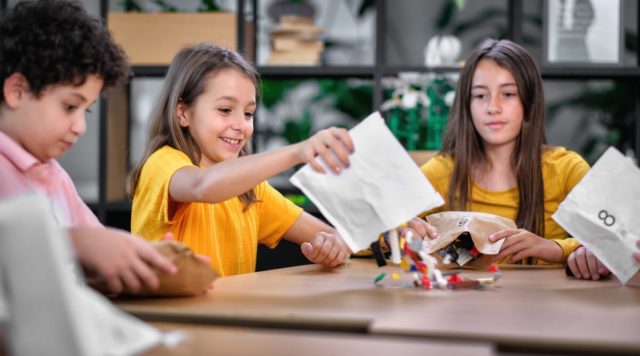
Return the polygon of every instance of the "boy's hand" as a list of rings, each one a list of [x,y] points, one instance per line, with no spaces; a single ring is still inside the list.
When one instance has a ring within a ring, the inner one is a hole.
[[[316,160],[316,156],[320,156],[324,160],[334,173],[338,174],[345,168],[349,167],[349,155],[354,152],[354,147],[353,142],[346,129],[332,127],[320,131],[305,141],[300,143],[299,154],[303,162],[308,162],[317,172],[326,173],[322,165]]]
[[[610,272],[607,267],[598,260],[592,252],[583,246],[580,246],[571,253],[567,260],[567,264],[576,279],[588,279],[597,280],[610,274]]]
[[[346,246],[340,237],[334,234],[323,232],[319,232],[315,237],[311,243],[305,242],[301,244],[301,249],[304,255],[311,261],[315,263],[324,265],[332,268],[340,265],[346,262],[351,253],[350,249]]]
[[[152,267],[169,274],[177,273],[177,267],[143,239],[131,235],[123,231],[109,228],[70,228],[73,243],[76,253],[82,265],[90,271],[97,273],[104,281],[112,293],[119,293],[126,289],[134,293],[139,290],[142,282],[153,289],[158,287],[159,283],[158,279]]]

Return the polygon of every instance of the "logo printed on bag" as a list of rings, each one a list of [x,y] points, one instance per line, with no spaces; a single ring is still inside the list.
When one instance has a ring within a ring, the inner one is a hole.
[[[458,222],[458,227],[462,227],[463,226],[468,222],[468,218],[467,216],[463,216]]]
[[[604,225],[608,227],[609,227],[615,224],[616,220],[614,216],[609,214],[607,211],[603,209],[598,214],[598,218],[603,221]]]

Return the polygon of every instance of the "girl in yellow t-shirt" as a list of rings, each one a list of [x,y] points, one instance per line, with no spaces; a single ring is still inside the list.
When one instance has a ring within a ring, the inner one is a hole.
[[[311,261],[333,267],[345,262],[350,252],[333,228],[295,206],[269,185],[265,180],[297,164],[309,162],[319,173],[325,171],[315,158],[320,155],[336,175],[349,165],[349,154],[355,149],[347,130],[336,128],[324,129],[305,141],[268,152],[249,156],[249,141],[253,132],[253,117],[257,104],[258,75],[254,68],[237,53],[211,45],[198,45],[181,50],[170,65],[159,100],[151,119],[149,138],[144,157],[131,174],[129,187],[133,197],[132,218],[132,231],[150,240],[159,240],[166,232],[172,232],[177,240],[187,245],[196,253],[210,257],[212,267],[223,276],[254,271],[258,242],[273,247],[283,238],[301,244],[302,253]]]
[[[569,255],[579,244],[550,218],[569,192],[588,171],[589,166],[578,154],[559,147],[547,147],[544,129],[544,101],[542,80],[534,60],[522,47],[508,40],[487,40],[472,53],[461,73],[451,114],[449,118],[441,152],[421,168],[434,187],[445,197],[446,205],[439,210],[466,210],[492,213],[514,220],[519,228],[500,231],[489,237],[491,241],[505,240],[496,260],[512,263],[565,263]]]
[[[195,253],[210,257],[212,267],[223,276],[255,271],[258,242],[273,247],[283,238],[301,245],[302,252],[310,261],[333,267],[346,261],[350,252],[333,228],[294,205],[268,184],[265,180],[297,164],[308,162],[319,172],[326,172],[316,159],[319,155],[336,175],[349,166],[349,154],[355,149],[347,130],[336,128],[324,129],[305,141],[268,152],[249,155],[249,141],[253,133],[253,115],[257,105],[258,74],[252,66],[236,53],[211,45],[198,45],[181,50],[170,65],[159,101],[152,116],[148,145],[141,163],[131,172],[129,189],[133,196],[132,231],[150,240],[158,240],[168,232],[173,233],[177,240],[192,248]],[[434,231],[422,220],[414,219],[409,225],[420,237]]]

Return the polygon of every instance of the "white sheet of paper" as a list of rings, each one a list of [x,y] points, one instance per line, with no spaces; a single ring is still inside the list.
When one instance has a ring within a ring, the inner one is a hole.
[[[640,220],[636,217],[640,209],[640,169],[628,158],[611,146],[600,158],[581,181],[573,189],[561,204],[552,217],[562,227],[596,255],[622,283],[626,283],[640,269],[640,265],[633,257],[633,252],[637,250],[636,243],[640,238]]]
[[[50,203],[45,196],[27,194],[0,200],[0,281],[4,283],[0,291],[0,299],[5,298],[6,318],[8,322],[8,343],[16,355],[132,355],[142,352],[163,341],[161,331],[125,313],[110,303],[108,299],[89,288],[79,284],[69,265],[73,261],[71,243],[65,231],[61,230],[51,211]],[[6,293],[12,297],[6,299]]]
[[[444,201],[387,127],[379,113],[375,112],[349,131],[356,150],[350,157],[350,167],[337,175],[333,173],[322,174],[317,172],[308,164],[303,167],[290,178],[291,182],[305,193],[337,230],[353,252],[367,248],[382,233],[398,226],[423,212],[442,205]]]

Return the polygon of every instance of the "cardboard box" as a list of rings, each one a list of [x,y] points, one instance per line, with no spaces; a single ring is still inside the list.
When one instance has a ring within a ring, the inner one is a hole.
[[[108,27],[117,43],[123,47],[132,65],[169,65],[174,55],[182,48],[186,46],[201,43],[210,43],[233,50],[237,50],[237,14],[233,13],[133,13],[111,12],[108,16]],[[247,48],[252,48],[253,31],[250,26],[245,26],[245,42]],[[248,58],[252,58],[251,52]]]

